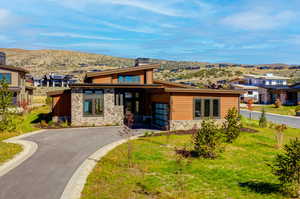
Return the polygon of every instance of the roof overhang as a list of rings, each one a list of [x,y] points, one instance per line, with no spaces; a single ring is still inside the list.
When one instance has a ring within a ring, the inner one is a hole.
[[[72,91],[69,89],[64,89],[66,90],[61,90],[51,91],[47,92],[47,96],[52,97],[64,94],[69,93]]]
[[[181,84],[182,83],[169,82],[171,81],[158,80],[154,79],[153,82],[157,84],[161,84],[165,85],[170,86],[181,88],[195,88],[195,87],[187,85]]]
[[[164,88],[165,92],[174,93],[195,93],[212,94],[227,94],[240,95],[244,93],[245,92],[240,90],[236,90],[218,89],[201,89],[193,88],[189,89],[185,88]]]
[[[131,72],[146,70],[149,70],[154,69],[159,67],[159,65],[157,64],[153,65],[148,65],[136,67],[119,68],[119,69],[108,70],[99,72],[94,72],[86,73],[86,77],[88,78],[91,77],[95,77],[108,75],[124,73]]]
[[[12,71],[20,72],[25,73],[29,73],[29,71],[25,69],[18,67],[7,65],[0,65],[0,69],[2,69]]]
[[[70,84],[69,87],[72,88],[83,88],[87,89],[104,88],[165,88],[162,85],[158,84],[104,84],[86,83],[80,83],[76,84]]]

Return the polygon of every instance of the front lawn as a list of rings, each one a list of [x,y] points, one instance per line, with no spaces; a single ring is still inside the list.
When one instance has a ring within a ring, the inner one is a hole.
[[[36,127],[36,124],[40,122],[40,117],[44,114],[48,114],[50,110],[48,106],[44,106],[35,109],[29,113],[22,116],[16,116],[13,121],[17,123],[17,130],[14,132],[9,133],[5,132],[0,132],[0,165],[6,161],[12,158],[18,153],[22,151],[22,146],[15,144],[2,142],[3,140],[20,135],[26,133],[34,131],[40,129]]]
[[[188,199],[245,199],[266,199],[285,198],[278,190],[278,181],[271,173],[271,169],[266,165],[272,162],[275,155],[280,151],[274,147],[276,143],[274,138],[275,134],[274,130],[266,128],[259,130],[257,122],[246,120],[245,124],[260,131],[257,133],[242,133],[240,137],[232,144],[227,145],[224,152],[215,160],[210,160],[198,158],[179,159],[174,150],[175,147],[179,148],[188,147],[191,140],[191,135],[171,135],[169,138],[165,136],[141,138],[137,140],[131,141],[133,145],[133,155],[132,159],[134,164],[133,168],[128,168],[126,154],[127,148],[125,143],[112,151],[100,161],[89,176],[82,194],[82,199],[114,199],[118,198],[127,199],[139,198],[137,199],[171,199],[175,198]],[[285,132],[285,143],[291,138],[300,137],[300,129],[290,129]]]
[[[253,110],[256,111],[262,111],[263,107],[264,108],[266,112],[271,113],[283,115],[287,115],[294,116],[296,115],[295,108],[298,106],[282,106],[279,108],[275,108],[275,106],[273,105],[269,105],[257,106],[253,105]]]

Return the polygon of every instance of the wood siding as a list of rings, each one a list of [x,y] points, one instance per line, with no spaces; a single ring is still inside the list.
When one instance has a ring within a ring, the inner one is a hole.
[[[66,94],[59,95],[52,97],[52,116],[71,116],[71,93],[64,93]]]
[[[213,98],[220,98],[221,118],[222,120],[226,115],[227,113],[230,108],[235,107],[239,110],[239,97],[238,95],[220,94],[201,94],[183,93],[185,94],[179,93],[175,93],[177,94],[171,94],[171,120],[194,120],[194,98],[196,97]]]
[[[19,82],[19,73],[14,71],[4,70],[6,69],[0,69],[0,73],[10,73],[11,75],[11,84],[8,86],[13,87],[19,87],[22,85],[18,85],[22,82]]]
[[[89,78],[89,81],[90,79],[92,83],[107,84],[118,84],[118,76],[120,75],[124,76],[128,75],[133,76],[139,76],[140,78],[140,84],[153,84],[153,70],[143,70],[141,71],[127,72],[125,73],[108,75],[96,77]]]

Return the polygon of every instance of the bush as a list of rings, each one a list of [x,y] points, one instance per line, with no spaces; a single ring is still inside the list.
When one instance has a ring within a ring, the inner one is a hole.
[[[40,123],[40,127],[43,128],[47,128],[48,126],[47,122],[44,120],[43,119]]]
[[[300,105],[299,105],[295,108],[295,112],[299,112],[300,110]]]
[[[280,98],[276,99],[274,104],[275,108],[280,108],[282,105],[282,103],[280,99],[278,99]]]
[[[52,98],[51,97],[47,97],[45,101],[46,105],[52,106],[50,105],[52,105]]]
[[[259,120],[259,126],[262,128],[266,128],[267,126],[267,120],[265,114],[265,109],[263,109],[262,112],[261,116]]]
[[[277,176],[281,184],[282,188],[283,191],[293,195],[294,196],[299,196],[300,186],[300,139],[299,141],[297,137],[295,140],[290,141],[290,143],[285,145],[284,148],[284,153],[282,154],[278,154],[275,159],[274,163],[272,166],[273,173]]]
[[[230,108],[225,118],[225,122],[223,123],[222,130],[224,138],[225,138],[225,142],[230,143],[231,143],[238,137],[240,133],[240,129],[242,128],[240,115],[235,107],[234,106],[231,110]]]
[[[193,136],[193,140],[194,150],[197,155],[206,158],[212,158],[212,159],[217,157],[217,154],[220,148],[221,142],[221,138],[222,138],[220,130],[217,126],[213,120],[205,120],[201,123],[201,127],[198,131],[197,130]]]

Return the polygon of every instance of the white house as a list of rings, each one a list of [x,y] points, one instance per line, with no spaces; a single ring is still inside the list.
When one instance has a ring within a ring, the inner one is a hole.
[[[245,93],[241,94],[241,102],[247,102],[251,99],[252,100],[256,103],[259,102],[259,87],[249,85],[235,84],[231,84],[231,87],[236,90],[243,90],[244,92]]]
[[[287,80],[291,79],[289,78],[280,76],[276,76],[271,73],[269,73],[265,75],[244,75],[244,78],[247,85],[260,86],[278,86],[287,85]]]

